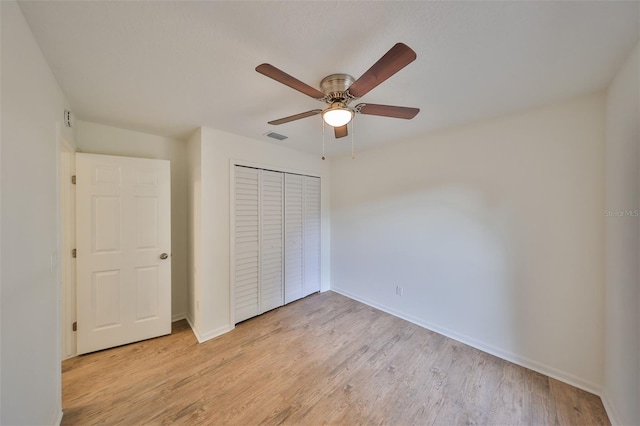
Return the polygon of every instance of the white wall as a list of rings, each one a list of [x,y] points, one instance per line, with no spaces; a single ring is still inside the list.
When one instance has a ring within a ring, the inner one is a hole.
[[[481,349],[598,393],[603,383],[603,326],[604,234],[603,223],[604,165],[604,95],[596,94],[525,112],[430,134],[416,139],[359,152],[357,158],[332,160],[331,288]],[[396,284],[404,288],[404,296],[395,296]]]
[[[0,424],[54,424],[59,422],[61,414],[60,284],[59,257],[58,171],[59,155],[58,127],[62,125],[63,112],[68,105],[49,67],[45,61],[17,4],[11,1],[1,1],[0,5],[1,25],[1,171],[1,229],[2,239],[1,290],[2,296],[0,312],[1,335],[0,366],[1,373]],[[74,133],[61,126],[61,135],[69,143],[74,144]]]
[[[172,289],[172,316],[174,320],[185,318],[187,310],[187,286],[188,274],[187,245],[187,173],[186,142],[179,140],[87,122],[80,120],[77,124],[77,143],[80,151],[89,153],[169,160],[171,164],[171,187]]]
[[[195,229],[193,233],[201,235],[201,268],[196,273],[194,286],[199,288],[199,299],[197,293],[195,302],[200,304],[201,321],[197,326],[202,341],[234,328],[230,318],[230,174],[230,166],[233,160],[243,164],[248,164],[276,170],[304,173],[321,177],[321,225],[322,229],[321,242],[321,291],[329,289],[329,250],[330,238],[329,207],[330,169],[329,162],[320,160],[322,147],[318,146],[318,155],[312,155],[288,149],[263,141],[254,140],[208,128],[201,128],[200,140],[201,180],[200,194],[201,206],[200,230]],[[197,148],[190,148],[193,158],[197,160]],[[198,142],[191,139],[190,144]]]
[[[605,208],[609,215],[605,216],[606,242],[606,261],[605,356],[605,402],[612,421],[619,424],[640,425],[640,270],[640,229],[638,216],[627,216],[625,212],[637,213],[640,208],[640,108],[639,104],[640,90],[640,43],[630,55],[610,86],[607,96],[606,111],[606,144],[605,155],[606,175]]]

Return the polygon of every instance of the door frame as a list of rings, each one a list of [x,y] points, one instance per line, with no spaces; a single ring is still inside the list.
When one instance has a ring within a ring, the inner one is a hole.
[[[75,156],[76,150],[64,139],[60,138],[59,150],[59,199],[60,235],[61,297],[61,350],[62,360],[77,356],[76,343],[76,334],[72,328],[76,318],[76,275],[75,260],[72,256],[72,251],[75,247],[75,187],[70,180],[75,173]]]

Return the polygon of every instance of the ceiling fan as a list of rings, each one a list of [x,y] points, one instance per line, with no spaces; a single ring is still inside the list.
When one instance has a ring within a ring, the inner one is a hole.
[[[300,81],[266,62],[256,67],[256,71],[317,100],[326,102],[329,106],[323,110],[317,109],[297,114],[268,122],[268,124],[277,125],[312,116],[322,114],[324,122],[333,127],[335,138],[341,138],[348,135],[347,125],[353,118],[355,113],[406,119],[412,119],[420,110],[416,108],[364,103],[350,107],[349,103],[363,96],[416,59],[416,53],[404,43],[397,43],[357,80],[347,74],[331,74],[323,79],[318,90]]]

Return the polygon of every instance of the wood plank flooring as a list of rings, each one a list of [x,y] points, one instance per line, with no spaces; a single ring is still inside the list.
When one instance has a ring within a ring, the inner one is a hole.
[[[321,424],[455,425],[463,424],[512,425],[569,425],[610,424],[599,397],[482,352],[332,292],[308,297],[240,324],[234,331],[199,345],[185,321],[174,323],[171,335],[74,358],[63,362],[63,425],[121,424],[125,425],[186,424],[190,425]]]

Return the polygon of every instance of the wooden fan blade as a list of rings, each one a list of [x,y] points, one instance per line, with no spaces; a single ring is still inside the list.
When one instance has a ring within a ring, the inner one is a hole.
[[[311,97],[317,99],[321,99],[325,97],[325,94],[314,88],[300,81],[275,67],[269,64],[265,63],[258,66],[255,70],[260,73],[279,82]]]
[[[318,109],[317,109],[305,112],[282,118],[277,120],[269,121],[268,124],[274,125],[278,125],[286,123],[311,116],[316,115],[322,112],[322,110]]]
[[[348,88],[348,92],[353,96],[357,98],[361,97],[409,64],[416,59],[417,55],[413,50],[403,43],[397,43],[380,59],[356,81]]]
[[[414,118],[420,110],[419,108],[406,107],[372,104],[358,104],[354,109],[361,114],[370,115],[382,116],[395,118],[410,119]]]
[[[348,130],[347,125],[345,125],[338,127],[334,127],[334,134],[336,139],[340,138],[345,137],[348,135]]]

